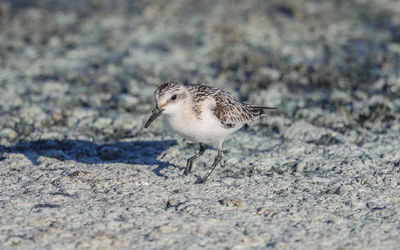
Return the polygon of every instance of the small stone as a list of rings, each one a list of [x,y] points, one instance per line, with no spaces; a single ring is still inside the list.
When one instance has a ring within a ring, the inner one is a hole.
[[[222,200],[220,200],[220,204],[223,205],[227,206],[228,207],[232,207],[236,209],[242,209],[244,206],[243,202],[239,199],[231,198],[225,198]]]
[[[257,209],[257,214],[259,215],[263,215],[265,216],[273,212],[270,208],[266,207],[261,207]]]
[[[49,133],[45,133],[42,135],[40,137],[41,140],[60,140],[64,139],[64,136],[62,134],[55,132],[47,132]]]
[[[179,205],[181,203],[180,200],[176,199],[171,199],[165,202],[165,209],[172,208],[170,207],[175,207]]]
[[[110,125],[112,123],[112,119],[110,118],[103,117],[105,118],[101,118],[97,119],[93,125],[93,127],[97,128],[98,129],[103,129]]]
[[[234,183],[236,179],[229,177],[227,177],[223,179],[222,182],[227,185],[232,185],[232,183]]]
[[[124,115],[119,115],[121,116],[117,117],[113,123],[113,127],[122,128],[120,129],[128,130],[132,130],[138,127],[140,127],[139,122],[138,123],[137,119],[133,119],[132,116]]]
[[[59,96],[65,93],[68,89],[68,85],[57,82],[50,81],[43,84],[42,90],[44,95],[55,96]]]
[[[125,109],[131,109],[135,108],[140,101],[137,97],[131,95],[125,94],[121,94],[112,99],[117,103],[117,105]]]
[[[177,231],[177,229],[178,228],[167,225],[163,225],[159,227],[159,230],[164,233],[169,233]]]
[[[225,167],[228,168],[232,168],[237,166],[240,162],[240,158],[236,156],[233,156],[229,157],[229,158],[225,160]],[[232,151],[237,150],[239,152],[240,152],[239,149],[235,148],[236,149],[232,149]]]
[[[14,140],[18,135],[15,131],[10,128],[5,128],[0,131],[0,137],[4,137],[9,139],[10,140]]]
[[[91,172],[86,171],[82,171],[79,170],[75,171],[72,173],[71,172],[71,176],[85,176],[89,174]]]
[[[274,80],[278,80],[280,78],[281,74],[282,73],[278,70],[273,68],[266,67],[262,67],[259,71],[261,74],[269,76],[270,78]]]

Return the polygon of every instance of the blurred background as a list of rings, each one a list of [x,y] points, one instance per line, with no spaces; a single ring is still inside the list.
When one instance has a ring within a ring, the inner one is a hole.
[[[290,0],[248,1],[150,0],[146,1],[76,0],[0,0],[0,247],[65,249],[84,248],[120,249],[135,246],[139,249],[246,249],[251,248],[306,249],[399,249],[400,199],[400,0]],[[225,144],[224,159],[203,186],[193,183],[208,172],[216,151],[208,150],[195,164],[193,175],[182,175],[186,160],[199,148],[166,131],[160,118],[144,131],[143,126],[154,105],[153,92],[163,82],[172,80],[188,83],[200,83],[226,89],[243,101],[280,108],[228,138]]]
[[[396,0],[314,1],[310,0],[230,1],[164,1],[160,0],[140,1],[89,0],[85,1],[53,0],[0,0],[0,145],[11,145],[21,141],[45,139],[83,139],[106,142],[148,133],[162,133],[160,122],[150,131],[142,131],[143,120],[149,115],[153,105],[153,90],[163,82],[173,80],[189,83],[200,83],[227,89],[243,101],[248,101],[255,104],[279,107],[280,111],[261,121],[251,128],[268,127],[269,136],[277,136],[296,120],[303,119],[315,126],[327,128],[349,138],[353,143],[361,144],[372,138],[370,134],[399,133],[400,87],[400,3]]]

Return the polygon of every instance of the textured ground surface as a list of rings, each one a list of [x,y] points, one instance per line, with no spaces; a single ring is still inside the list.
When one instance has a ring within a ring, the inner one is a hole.
[[[137,248],[145,249],[160,248],[286,248],[290,249],[345,248],[398,249],[400,245],[400,6],[397,0],[355,1],[195,1],[121,1],[14,0],[0,3],[0,249]],[[280,110],[240,131],[225,143],[224,164],[216,169],[205,185],[193,183],[207,172],[216,152],[210,149],[195,163],[192,175],[182,176],[186,159],[198,150],[197,146],[175,137],[158,120],[147,130],[141,129],[153,106],[152,92],[162,81],[199,82],[229,90],[240,99],[259,105],[277,106]]]

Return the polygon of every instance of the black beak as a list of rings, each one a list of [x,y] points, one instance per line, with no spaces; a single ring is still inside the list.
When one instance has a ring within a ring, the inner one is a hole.
[[[147,121],[144,127],[145,128],[149,127],[152,122],[158,117],[161,115],[164,110],[159,108],[157,105],[153,110],[151,115]]]

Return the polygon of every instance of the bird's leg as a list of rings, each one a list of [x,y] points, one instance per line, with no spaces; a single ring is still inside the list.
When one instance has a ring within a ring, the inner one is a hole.
[[[207,174],[205,175],[201,181],[201,183],[205,183],[205,182],[210,175],[218,164],[222,159],[222,148],[218,148],[218,153],[214,160],[214,162],[213,162],[211,171]]]
[[[200,149],[198,153],[190,157],[187,161],[186,168],[184,172],[185,176],[186,175],[191,172],[194,160],[204,154],[205,150],[205,148],[203,144],[199,143],[200,147]]]

